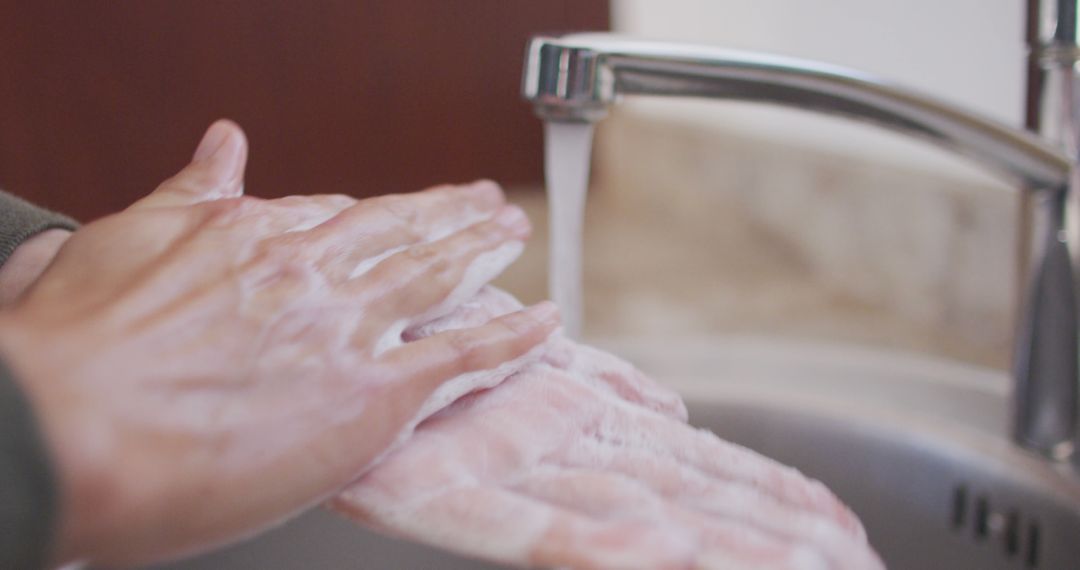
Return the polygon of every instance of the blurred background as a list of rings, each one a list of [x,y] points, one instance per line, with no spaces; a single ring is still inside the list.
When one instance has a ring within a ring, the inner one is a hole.
[[[217,117],[230,117],[245,127],[252,149],[247,188],[259,196],[336,191],[361,196],[415,190],[433,183],[491,177],[510,185],[539,184],[542,164],[540,127],[517,93],[526,38],[541,31],[608,28],[608,2],[559,0],[544,3],[467,0],[461,2],[341,0],[292,1],[126,0],[65,3],[1,0],[0,7],[0,185],[84,220],[120,209],[186,163],[204,129]]]
[[[528,302],[546,296],[541,124],[517,95],[524,43],[533,32],[610,29],[639,36],[758,50],[854,67],[1015,125],[1022,123],[1024,65],[1023,2],[970,0],[672,0],[552,1],[540,3],[521,0],[239,2],[91,1],[63,4],[0,2],[0,186],[86,220],[123,207],[185,163],[204,127],[219,116],[235,118],[252,138],[248,190],[258,196],[339,191],[359,196],[418,189],[439,182],[491,177],[503,183],[530,212],[538,231],[524,258],[500,282]],[[852,342],[927,353],[994,367],[1007,366],[1015,292],[1016,192],[973,166],[921,144],[840,120],[746,104],[630,100],[599,125],[586,238],[586,332],[593,339],[624,338],[678,340],[721,334],[774,335]]]

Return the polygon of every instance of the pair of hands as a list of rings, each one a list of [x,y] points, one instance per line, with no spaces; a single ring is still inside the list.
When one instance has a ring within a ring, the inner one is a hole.
[[[57,562],[85,559],[107,564],[135,564],[224,541],[272,524],[341,490],[388,448],[424,402],[444,381],[466,372],[491,368],[525,353],[545,339],[558,324],[557,311],[547,303],[474,326],[402,344],[402,331],[434,318],[483,257],[527,238],[529,225],[521,210],[507,205],[495,184],[484,183],[360,201],[344,196],[314,196],[264,200],[241,196],[247,144],[236,125],[219,121],[207,132],[190,165],[127,210],[87,225],[65,240],[63,233],[43,234],[17,250],[0,280],[19,275],[30,289],[9,288],[9,307],[0,314],[0,351],[32,402],[53,456],[63,497]]]
[[[587,568],[882,568],[856,518],[827,489],[786,467],[688,426],[681,400],[618,359],[551,334],[559,319],[550,304],[525,310],[509,296],[489,289],[473,294],[508,261],[528,233],[528,224],[491,183],[362,201],[340,196],[297,197],[268,201],[240,197],[246,146],[238,128],[221,122],[209,131],[190,166],[129,210],[81,228],[61,249],[62,232],[26,243],[0,271],[0,300],[15,299],[0,315],[0,350],[31,398],[53,451],[65,496],[58,562],[83,558],[110,565],[153,561],[252,532],[334,494],[333,506],[369,526],[471,555],[518,565]],[[33,286],[23,293],[12,275]],[[393,445],[414,430],[406,446]]]

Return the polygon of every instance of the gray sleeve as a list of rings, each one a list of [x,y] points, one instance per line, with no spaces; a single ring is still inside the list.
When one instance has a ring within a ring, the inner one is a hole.
[[[75,221],[66,216],[40,208],[16,196],[0,191],[0,266],[4,263],[22,242],[37,234],[50,229],[63,229],[74,230],[78,225]]]
[[[29,403],[7,367],[0,361],[0,568],[34,570],[43,568],[48,564],[53,541],[57,516],[57,485],[45,442],[39,430]]]
[[[48,565],[57,519],[57,486],[47,446],[40,432],[30,404],[9,370],[0,358],[0,568],[36,570]],[[17,197],[0,191],[0,266],[7,260],[19,244],[38,233],[55,228],[74,230],[78,224],[67,217],[37,207]]]

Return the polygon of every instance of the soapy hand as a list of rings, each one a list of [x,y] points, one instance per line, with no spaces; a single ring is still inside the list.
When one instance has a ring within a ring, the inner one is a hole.
[[[130,209],[84,226],[67,240],[50,266],[13,307],[0,316],[0,351],[33,404],[54,460],[63,497],[57,562],[84,559],[111,566],[145,563],[237,538],[276,522],[342,489],[394,441],[442,382],[463,373],[493,367],[524,354],[547,337],[559,319],[550,303],[509,314],[496,320],[402,344],[401,330],[448,312],[462,282],[484,280],[486,257],[519,247],[530,229],[522,211],[504,204],[500,190],[490,182],[360,201],[338,195],[262,200],[241,196],[247,147],[240,130],[222,121],[209,130],[190,165]]]
[[[332,502],[332,507],[376,530],[446,548],[465,555],[518,566],[587,569],[883,569],[856,517],[821,484],[806,478],[794,470],[686,424],[686,412],[680,398],[615,357],[556,336],[528,358],[503,366],[509,378],[491,390],[497,379],[486,378],[477,391],[453,381],[440,387],[442,401],[467,394],[418,425],[412,437]],[[489,289],[455,313],[410,333],[412,338],[482,322],[521,307],[511,296]]]

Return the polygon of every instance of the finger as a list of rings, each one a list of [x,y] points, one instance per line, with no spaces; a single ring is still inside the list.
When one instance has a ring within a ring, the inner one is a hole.
[[[614,469],[609,463],[622,457],[630,450],[650,455],[658,462],[675,461],[721,482],[735,482],[773,497],[777,502],[797,509],[820,514],[854,533],[862,532],[858,518],[821,483],[807,478],[797,471],[748,449],[723,440],[707,430],[698,429],[625,401],[602,394],[596,386],[585,384],[558,369],[548,369],[548,384],[562,387],[570,401],[579,402],[576,416],[566,420],[578,423],[580,432],[587,425],[589,437],[579,438],[561,454],[563,460],[602,469]],[[589,440],[619,445],[620,454],[598,453],[589,447]],[[589,423],[592,417],[598,417],[600,421]],[[596,407],[602,401],[603,407]]]
[[[635,434],[626,438],[626,445],[641,451],[655,454],[658,461],[676,461],[720,481],[734,481],[774,497],[778,502],[796,509],[820,514],[852,533],[862,533],[861,524],[856,516],[821,483],[804,476],[796,470],[778,463],[751,450],[723,440],[707,430],[696,429],[666,417],[627,405],[621,408],[624,413],[606,414],[601,433],[620,434]],[[581,453],[584,461],[589,459],[590,451],[569,450],[568,453]]]
[[[597,521],[622,521],[631,520],[654,527],[670,529],[690,539],[698,546],[694,568],[790,568],[795,557],[802,553],[798,542],[780,540],[738,520],[715,519],[665,500],[639,481],[617,473],[579,469],[550,468],[536,470],[511,488],[537,500],[588,516]]]
[[[390,195],[362,200],[296,238],[304,240],[306,248],[321,255],[320,266],[331,279],[339,282],[362,274],[390,254],[405,246],[437,240],[491,217],[505,202],[501,189],[491,181],[481,181],[466,186],[445,186],[405,195]]]
[[[868,547],[863,531],[844,527],[842,521],[833,520],[818,513],[795,508],[780,502],[774,497],[757,489],[735,481],[716,480],[678,462],[650,453],[621,446],[616,447],[593,440],[575,443],[576,448],[562,463],[572,470],[596,470],[637,482],[671,503],[711,518],[722,519],[755,528],[789,542],[813,545],[840,568],[846,562],[860,561],[859,567],[869,567],[877,559]],[[599,466],[592,458],[610,457]]]
[[[603,523],[569,510],[496,487],[469,487],[448,490],[412,504],[375,504],[358,501],[349,489],[334,503],[338,509],[361,521],[377,520],[397,533],[454,551],[504,564],[534,567],[568,567],[578,569],[663,569],[688,568],[694,547],[677,535],[664,530],[633,523]]]
[[[526,215],[517,206],[505,206],[491,219],[474,225],[436,242],[416,245],[394,254],[379,263],[363,277],[352,280],[349,289],[355,289],[367,306],[374,307],[369,324],[375,326],[425,316],[424,320],[435,318],[443,306],[449,308],[475,295],[480,288],[496,276],[519,255],[530,229]]]
[[[673,529],[638,521],[601,521],[577,513],[572,510],[519,495],[505,493],[502,500],[519,504],[548,513],[546,530],[534,543],[526,561],[534,566],[554,568],[578,568],[595,570],[620,569],[680,569],[691,568],[696,557],[696,546],[690,537]]]
[[[503,316],[479,327],[444,332],[391,350],[382,357],[381,362],[407,379],[400,384],[395,397],[410,404],[414,410],[419,408],[432,392],[445,381],[465,373],[493,369],[526,353],[547,339],[560,322],[558,310],[553,303],[543,302],[527,309]]]
[[[779,540],[741,522],[714,518],[674,505],[668,505],[668,517],[675,526],[695,534],[699,540],[699,550],[694,567],[708,569],[752,568],[762,570],[794,570],[834,568],[838,570],[851,566],[832,566],[814,545]],[[860,570],[870,570],[874,567],[860,566]]]
[[[292,217],[291,224],[282,231],[293,232],[305,232],[323,223],[339,214],[344,210],[357,204],[359,200],[351,196],[338,194],[317,194],[315,195],[293,195],[267,201],[267,207],[273,211],[280,212],[283,217]]]
[[[241,196],[243,192],[243,178],[248,149],[246,138],[240,128],[233,122],[226,120],[218,120],[207,130],[189,165],[174,176],[164,182],[150,194],[132,205],[133,209],[189,205],[205,201]]]
[[[625,401],[637,404],[682,422],[687,421],[687,412],[684,402],[678,393],[656,382],[641,372],[631,364],[609,353],[561,337],[553,342],[549,350],[545,351],[544,362],[565,371],[572,376],[597,382]]]
[[[676,458],[683,462],[716,477],[741,480],[775,496],[783,503],[818,513],[852,532],[863,532],[858,517],[820,482],[806,477],[794,469],[780,464],[753,451],[720,439],[712,433],[705,430],[686,430],[684,426],[677,426],[669,424],[663,434],[657,434],[666,439]]]
[[[406,330],[402,337],[405,342],[410,342],[449,330],[480,326],[493,319],[522,309],[523,305],[514,296],[490,285],[485,285],[476,295],[457,306],[452,312],[431,321],[424,322]]]
[[[293,259],[315,260],[318,254],[310,248],[303,237],[306,230],[316,226],[335,216],[358,201],[354,198],[342,195],[311,195],[307,196],[291,196],[269,200],[247,197],[236,200],[223,200],[205,203],[201,207],[216,218],[213,225],[251,237],[262,237],[261,250],[268,253],[279,249],[280,256]]]
[[[473,389],[497,385],[520,369],[523,364],[517,359],[542,342],[559,325],[558,312],[551,303],[542,303],[538,306],[501,317],[481,327],[444,333],[388,352],[376,363],[393,381],[382,385],[379,394],[381,404],[376,412],[381,418],[376,424],[395,434],[399,441],[421,422]],[[480,376],[472,375],[463,382],[456,382],[433,398],[436,389],[447,387],[447,381],[469,372],[484,373]]]

